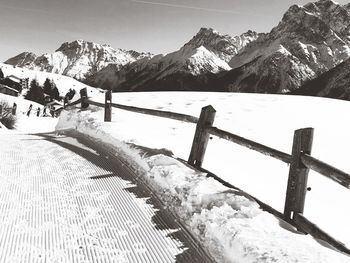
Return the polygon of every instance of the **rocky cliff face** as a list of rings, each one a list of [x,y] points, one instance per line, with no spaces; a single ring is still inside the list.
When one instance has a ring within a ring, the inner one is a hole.
[[[5,63],[30,69],[66,75],[79,79],[83,79],[97,72],[110,64],[114,64],[118,68],[142,58],[152,56],[147,53],[139,53],[135,51],[127,51],[120,49],[114,49],[107,45],[102,45],[81,40],[77,40],[69,43],[67,42],[61,45],[62,46],[53,53],[43,55],[38,57],[31,53],[23,53],[6,61]]]
[[[330,0],[320,0],[320,1],[302,6],[294,5],[285,13],[281,22],[269,33],[261,36],[255,41],[248,45],[237,55],[228,63],[234,69],[220,80],[220,85],[224,85],[224,89],[231,91],[273,93],[285,93],[298,89],[303,83],[316,77],[339,64],[350,56],[350,15],[346,6],[342,6]]]
[[[324,73],[317,78],[307,82],[298,89],[290,94],[297,95],[308,95],[333,98],[346,100],[350,100],[350,59],[348,59],[334,68]]]

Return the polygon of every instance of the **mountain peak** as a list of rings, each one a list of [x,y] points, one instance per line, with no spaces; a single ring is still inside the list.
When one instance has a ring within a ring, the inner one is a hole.
[[[198,33],[196,34],[218,34],[220,33],[212,28],[208,27],[209,28],[205,27],[201,27]]]
[[[281,31],[281,29],[285,30],[294,31],[298,28],[306,34],[306,32],[317,32],[317,34],[325,38],[327,34],[337,34],[340,36],[349,36],[350,18],[349,7],[346,5],[343,6],[331,0],[320,0],[315,2],[311,2],[302,6],[296,5],[292,5],[284,15],[280,24],[271,31]]]
[[[101,47],[103,46],[92,42],[91,42],[80,39],[69,42],[64,42],[56,51],[56,52],[59,51],[73,50],[76,49],[83,47],[95,46],[99,46]]]
[[[302,6],[303,5],[293,5],[286,11],[282,20],[283,20],[299,13],[300,14],[305,14],[305,12],[312,15],[318,16],[323,15],[328,12],[332,12],[339,8],[343,8],[342,6],[335,2],[331,0],[319,0],[315,2],[310,2]]]
[[[217,31],[211,28],[209,28],[201,27],[199,31],[186,45],[191,45],[195,47],[199,47],[206,42],[207,42],[213,39],[214,38],[222,38],[226,36],[222,35]]]
[[[247,44],[254,40],[258,37],[257,33],[250,30],[240,36],[232,37],[226,34],[221,34],[217,31],[211,28],[202,27],[199,31],[189,42],[184,45],[185,48],[189,46],[194,49],[199,48],[202,46],[213,53],[226,62],[230,61],[232,57],[236,55],[240,49],[244,47]]]
[[[30,65],[34,62],[37,57],[37,55],[31,52],[23,52],[18,55],[5,61],[5,64],[8,64],[15,65],[15,64],[20,67],[24,67]]]
[[[302,7],[310,11],[317,12],[325,12],[334,10],[334,9],[342,6],[331,0],[319,0],[319,1],[307,3]]]

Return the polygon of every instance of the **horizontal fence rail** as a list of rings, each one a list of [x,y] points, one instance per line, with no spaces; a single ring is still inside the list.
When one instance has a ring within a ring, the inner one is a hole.
[[[105,108],[105,121],[111,121],[111,109],[116,108],[128,111],[187,122],[197,124],[196,129],[189,158],[187,163],[202,171],[206,171],[208,175],[213,177],[228,187],[238,189],[219,177],[204,169],[202,165],[210,134],[282,161],[290,165],[284,213],[278,211],[256,198],[250,195],[258,203],[262,209],[271,213],[283,220],[293,225],[303,233],[308,233],[317,239],[324,240],[335,249],[346,254],[350,255],[350,250],[342,243],[333,238],[313,223],[303,216],[309,169],[313,170],[321,174],[343,186],[350,189],[350,175],[311,156],[311,152],[313,137],[313,128],[307,128],[296,130],[294,134],[292,154],[288,154],[256,142],[217,128],[213,126],[216,111],[211,105],[202,108],[201,113],[199,118],[189,115],[171,112],[136,107],[112,103],[112,91],[107,91],[105,95],[105,103],[96,102],[88,98],[86,88],[80,91],[81,98],[75,102],[65,105],[65,107],[70,107],[80,103],[82,108],[87,108],[89,104],[100,107]]]
[[[347,188],[350,189],[350,175],[317,159],[307,154],[303,154],[301,157],[301,160],[305,166],[317,172],[334,181]]]
[[[80,104],[82,100],[80,98],[76,101],[71,103],[66,104],[64,107],[66,108],[74,106]]]
[[[169,111],[163,111],[151,109],[142,108],[131,106],[123,105],[119,104],[111,103],[112,108],[118,108],[124,110],[133,112],[138,113],[160,117],[172,119],[185,122],[192,123],[196,123],[198,122],[198,118],[194,117],[194,116],[171,112]],[[89,99],[86,102],[92,105],[101,107],[105,107],[105,104],[103,103],[96,102]]]
[[[255,142],[253,141],[239,136],[217,128],[215,127],[210,127],[206,129],[209,133],[223,139],[228,140],[235,143],[250,149],[254,150],[263,154],[280,160],[286,163],[290,163],[291,161],[291,155],[285,153],[269,147]]]
[[[344,252],[350,255],[350,251],[344,244],[337,240],[332,237],[313,223],[311,222],[301,214],[297,212],[294,216],[294,218],[296,223],[302,230],[316,238],[319,239],[323,240],[330,244],[335,248],[340,251]]]

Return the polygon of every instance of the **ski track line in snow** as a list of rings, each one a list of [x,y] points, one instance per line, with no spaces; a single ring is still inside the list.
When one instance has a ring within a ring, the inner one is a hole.
[[[171,215],[161,208],[161,205],[152,199],[152,195],[147,188],[134,181],[132,173],[120,163],[116,162],[71,138],[62,136],[14,135],[2,135],[0,141],[0,262],[145,262],[209,262],[207,257],[194,241],[189,239],[185,232]]]

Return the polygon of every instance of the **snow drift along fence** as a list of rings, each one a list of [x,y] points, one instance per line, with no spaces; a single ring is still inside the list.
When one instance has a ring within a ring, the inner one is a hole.
[[[112,92],[108,90],[105,94],[105,103],[101,103],[93,101],[88,98],[86,88],[80,91],[81,98],[74,102],[66,105],[67,108],[81,103],[81,108],[87,108],[89,104],[105,108],[104,120],[110,122],[112,114],[112,108],[117,108],[138,113],[173,119],[196,124],[196,129],[188,162],[191,166],[206,171],[202,166],[206,149],[210,135],[213,135],[282,161],[290,165],[284,212],[283,214],[252,196],[259,204],[261,208],[269,212],[293,225],[303,233],[307,233],[318,239],[324,240],[337,250],[350,255],[350,250],[342,243],[332,237],[313,223],[303,216],[307,188],[308,174],[311,169],[323,175],[346,188],[350,190],[350,175],[334,167],[311,156],[314,128],[307,128],[296,130],[294,134],[292,153],[288,154],[256,142],[217,128],[213,127],[216,111],[212,106],[203,107],[199,118],[192,116],[178,113],[135,107],[112,103]],[[232,185],[215,176],[221,182],[228,186]]]

